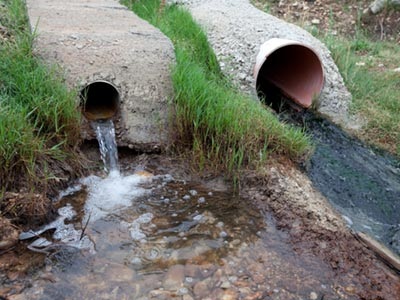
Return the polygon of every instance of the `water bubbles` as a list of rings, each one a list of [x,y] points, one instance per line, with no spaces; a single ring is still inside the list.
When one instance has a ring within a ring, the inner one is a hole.
[[[203,215],[202,214],[198,214],[200,215],[196,215],[194,218],[193,216],[193,220],[197,221],[201,221],[203,217]]]
[[[135,174],[127,176],[123,176],[112,172],[108,177],[104,178],[96,176],[90,176],[81,180],[82,184],[87,186],[88,194],[88,198],[85,204],[85,221],[90,217],[90,221],[93,222],[106,216],[111,213],[114,213],[116,210],[130,206],[133,200],[138,197],[150,192],[150,188],[149,190],[139,187],[140,184],[151,181],[151,177]]]
[[[153,218],[154,217],[152,213],[146,213],[141,215],[137,218],[131,223],[121,222],[123,226],[124,225],[127,226],[130,233],[131,238],[135,241],[138,241],[145,244],[147,235],[142,231],[141,226],[141,224],[146,224],[151,222]]]
[[[227,232],[223,231],[221,231],[219,235],[221,238],[226,238],[228,236]]]
[[[161,254],[159,249],[157,248],[151,248],[150,250],[146,252],[145,256],[147,260],[155,260],[159,258]]]
[[[151,222],[151,221],[153,218],[154,217],[152,213],[146,213],[140,216],[136,219],[137,222],[143,224],[143,223],[147,223]]]
[[[146,236],[136,225],[135,227],[130,229],[130,233],[131,237],[134,241],[140,241],[145,239],[146,237]]]
[[[222,221],[219,221],[216,225],[216,227],[221,228],[225,225],[224,224]]]
[[[132,263],[130,264],[137,265],[141,265],[142,261],[139,257],[134,257],[130,262]]]
[[[189,290],[185,287],[183,287],[178,290],[178,295],[183,295],[188,294]]]
[[[193,278],[191,277],[185,277],[185,282],[188,283],[192,283],[193,282]]]
[[[189,190],[190,195],[195,196],[199,193],[195,190]]]

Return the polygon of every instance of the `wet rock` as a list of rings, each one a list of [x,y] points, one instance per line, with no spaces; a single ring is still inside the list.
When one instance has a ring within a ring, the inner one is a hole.
[[[164,288],[168,290],[177,290],[182,287],[184,281],[185,275],[185,269],[183,265],[175,265],[171,267],[170,267],[166,275],[165,276],[163,284]]]
[[[220,286],[222,289],[227,289],[231,288],[231,283],[228,281],[226,280],[222,282]]]
[[[211,278],[208,278],[204,280],[197,283],[196,284],[193,289],[194,294],[196,298],[202,299],[209,294],[211,283]]]
[[[18,234],[19,236],[17,229],[13,226],[9,220],[3,217],[0,217],[0,250],[6,250],[14,246],[18,241]]]
[[[131,282],[134,277],[134,271],[131,269],[123,265],[115,264],[111,264],[105,271],[107,279],[108,278],[113,281],[118,282]]]
[[[150,299],[152,299],[167,300],[172,299],[172,296],[170,291],[160,290],[154,290],[149,293]]]
[[[311,300],[317,300],[318,298],[318,297],[317,293],[313,292],[311,292],[309,298]]]
[[[263,299],[263,295],[264,296],[262,292],[260,291],[257,292],[247,296],[244,300],[259,300]]]
[[[191,278],[195,278],[201,276],[202,274],[201,270],[198,265],[192,264],[187,264],[186,263],[184,272],[187,277]]]
[[[238,299],[238,293],[236,291],[232,290],[228,290],[224,291],[222,296],[221,299],[222,300],[231,300]]]

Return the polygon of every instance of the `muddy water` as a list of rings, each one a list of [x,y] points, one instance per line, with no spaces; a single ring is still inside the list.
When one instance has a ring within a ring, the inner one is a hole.
[[[297,123],[304,127],[312,136],[316,145],[314,154],[304,167],[313,183],[332,203],[351,227],[358,231],[366,232],[384,243],[394,251],[400,254],[400,161],[382,151],[371,148],[345,133],[339,128],[328,121],[312,114],[307,113],[301,116],[297,116]]]
[[[347,295],[348,299],[354,299],[347,291],[353,291],[352,282],[339,282],[329,267],[314,257],[300,256],[292,251],[287,235],[277,229],[271,216],[256,209],[247,201],[230,192],[215,190],[193,183],[175,180],[170,176],[155,176],[143,173],[111,179],[117,181],[109,185],[118,186],[118,181],[129,180],[130,188],[111,196],[105,187],[108,179],[96,178],[86,179],[63,195],[62,205],[72,204],[77,214],[72,222],[78,230],[87,224],[80,219],[89,220],[83,235],[93,242],[94,248],[59,247],[47,256],[47,265],[38,275],[39,280],[34,282],[32,288],[25,290],[24,297],[31,299],[243,299],[339,299]],[[93,204],[107,201],[107,197],[116,198],[117,205],[94,215]]]

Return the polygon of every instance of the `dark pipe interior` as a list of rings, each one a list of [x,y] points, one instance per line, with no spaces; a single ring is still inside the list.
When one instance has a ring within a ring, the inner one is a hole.
[[[323,71],[321,63],[317,55],[310,49],[301,45],[289,45],[278,49],[269,55],[263,64],[258,74],[256,81],[256,87],[258,95],[267,105],[271,106],[274,110],[279,111],[290,103],[307,108],[311,106],[314,97],[319,95],[323,84]]]
[[[93,120],[110,119],[116,114],[118,110],[120,97],[119,98],[119,93],[115,87],[111,83],[104,81],[96,81],[87,85],[82,89],[80,94],[82,111],[85,117],[89,120]]]

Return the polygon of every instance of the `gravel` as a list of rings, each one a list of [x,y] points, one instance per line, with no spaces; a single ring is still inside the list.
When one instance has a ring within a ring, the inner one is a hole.
[[[342,78],[326,46],[306,31],[297,26],[284,21],[261,11],[256,8],[247,0],[173,0],[168,3],[181,4],[188,9],[194,18],[206,30],[210,42],[218,58],[221,68],[226,75],[230,76],[239,87],[256,98],[255,87],[255,81],[253,77],[253,69],[260,46],[266,41],[272,38],[284,38],[301,42],[313,49],[318,53],[323,64],[325,75],[325,83],[320,96],[318,111],[336,123],[346,127],[354,127],[349,117],[348,110],[351,99],[351,95],[345,86]]]

